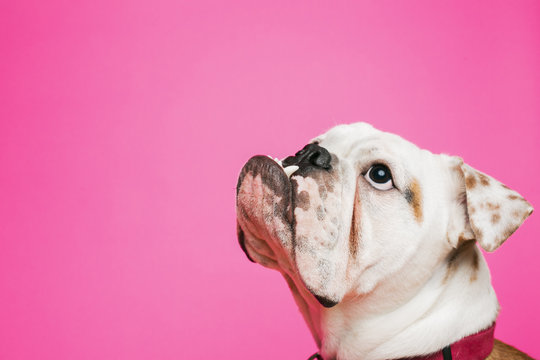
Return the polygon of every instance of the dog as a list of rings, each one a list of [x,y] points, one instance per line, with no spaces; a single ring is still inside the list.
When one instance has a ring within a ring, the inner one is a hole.
[[[492,359],[532,359],[525,354],[492,338],[499,305],[491,283],[489,269],[477,245],[487,251],[494,251],[516,230],[533,211],[532,206],[520,195],[493,178],[464,163],[461,158],[443,154],[437,155],[422,149],[396,135],[380,131],[365,122],[337,126],[313,140],[294,155],[280,161],[266,156],[253,156],[244,166],[239,175],[236,200],[238,242],[250,260],[280,272],[286,281],[319,349],[319,353],[312,357],[326,360],[439,359],[469,360]]]

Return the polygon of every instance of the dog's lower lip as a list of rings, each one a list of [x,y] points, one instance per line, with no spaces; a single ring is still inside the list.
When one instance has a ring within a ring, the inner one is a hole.
[[[281,160],[280,160],[269,155],[267,155],[267,156],[278,164],[284,171],[288,178],[290,178],[293,173],[300,168],[298,167],[300,166],[294,165],[284,166]]]
[[[281,165],[280,161],[266,155],[256,155],[249,159],[241,170],[238,180],[237,187],[237,206],[240,198],[244,199],[244,206],[250,207],[254,199],[253,196],[258,196],[266,198],[267,202],[274,203],[274,208],[270,209],[270,213],[274,213],[274,217],[282,217],[277,214],[281,211],[283,215],[283,221],[289,228],[292,222],[291,205],[291,196],[292,198],[290,178]],[[257,186],[251,185],[240,194],[240,189],[246,176],[252,180],[258,178],[260,182],[267,190],[257,190]],[[260,221],[259,224],[263,224],[267,223],[263,218],[261,210],[259,211],[251,211],[251,216],[257,213]]]
[[[316,295],[314,295],[320,304],[327,308],[330,308],[338,304],[339,303],[335,301],[322,296]]]

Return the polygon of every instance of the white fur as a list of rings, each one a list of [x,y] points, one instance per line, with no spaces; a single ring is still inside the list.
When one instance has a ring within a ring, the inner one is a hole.
[[[498,311],[498,303],[490,281],[489,270],[477,246],[466,247],[450,266],[449,259],[466,240],[475,239],[487,250],[494,250],[517,228],[532,211],[532,207],[516,193],[490,177],[486,186],[481,184],[482,175],[455,157],[436,155],[421,149],[397,136],[379,131],[365,123],[338,126],[313,140],[339,159],[339,183],[323,202],[313,178],[292,174],[291,179],[298,183],[298,188],[310,194],[310,209],[295,208],[297,245],[294,258],[289,256],[293,251],[268,238],[239,216],[239,223],[246,232],[248,252],[257,260],[256,244],[266,241],[275,254],[277,266],[269,266],[280,270],[287,280],[297,303],[325,359],[352,360],[378,360],[406,357],[432,353],[464,337],[486,328],[495,321]],[[386,163],[391,170],[396,189],[385,191],[375,189],[363,176],[374,163]],[[404,195],[413,182],[419,186],[421,214],[416,213]],[[349,234],[352,218],[361,224],[356,255],[351,255]],[[323,308],[312,294],[323,295],[340,303],[330,308]],[[465,186],[465,178],[475,176],[476,186]],[[316,208],[323,209],[325,216],[317,218]],[[501,219],[493,223],[494,213]],[[351,217],[355,207],[358,218]]]

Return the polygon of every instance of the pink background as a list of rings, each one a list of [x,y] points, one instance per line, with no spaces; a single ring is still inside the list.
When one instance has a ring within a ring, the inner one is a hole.
[[[236,242],[234,198],[237,175],[247,158],[258,153],[283,157],[297,151],[307,140],[335,124],[363,120],[400,135],[432,151],[462,155],[468,163],[513,187],[539,208],[540,135],[540,1],[454,1],[270,2],[38,1],[2,1],[0,9],[0,359],[302,359],[317,350],[284,282],[277,273],[249,263]],[[498,252],[487,256],[502,306],[496,336],[540,358],[539,215],[535,213]]]

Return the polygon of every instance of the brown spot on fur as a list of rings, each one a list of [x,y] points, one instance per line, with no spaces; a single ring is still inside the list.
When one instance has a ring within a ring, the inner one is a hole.
[[[477,252],[475,251],[473,252],[472,267],[472,272],[470,277],[470,281],[471,283],[477,280],[479,268],[479,256]]]
[[[458,242],[457,245],[458,247],[467,241],[472,240],[466,238],[464,233],[461,233],[458,238]]]
[[[480,180],[480,183],[484,186],[488,186],[490,184],[490,180],[489,179],[486,175],[479,173],[478,176]]]
[[[468,208],[470,214],[474,214],[476,210],[476,208],[472,206],[470,206],[469,209]]]
[[[516,195],[512,194],[510,194],[509,196],[508,194],[508,199],[512,200],[516,200],[521,198],[520,197]]]
[[[298,194],[295,204],[297,208],[298,207],[306,211],[309,209],[310,205],[310,201],[309,194],[306,190],[302,191]]]
[[[328,191],[325,185],[323,184],[319,184],[318,188],[319,194],[322,200],[326,200],[328,193]]]
[[[422,193],[419,185],[416,179],[413,179],[409,187],[405,192],[405,196],[407,200],[410,204],[412,206],[415,217],[418,222],[420,222],[423,220],[422,199]]]
[[[496,339],[494,341],[494,346],[492,351],[490,355],[485,360],[534,360],[533,358],[511,346],[502,342]]]
[[[471,266],[473,269],[473,274],[471,275],[476,281],[476,274],[478,270],[479,264],[478,255],[474,248],[475,244],[474,240],[466,241],[460,245],[450,253],[447,259],[447,270],[445,276],[443,280],[444,285],[452,275],[457,271],[459,264],[467,260],[467,258],[470,258]]]
[[[474,176],[470,175],[468,177],[467,175],[465,181],[466,187],[467,189],[471,189],[475,187],[476,185],[476,178]]]
[[[321,196],[326,196],[327,192],[334,192],[334,184],[331,182],[335,179],[329,179],[331,180],[327,180],[322,183],[320,183],[318,189]],[[316,180],[322,180],[320,176],[318,176],[317,175]]]
[[[491,220],[492,224],[495,224],[499,222],[501,218],[500,214],[496,213],[495,213],[493,214],[492,215]]]
[[[487,201],[486,206],[489,210],[495,210],[500,209],[500,204],[494,204],[490,202],[488,202]]]

